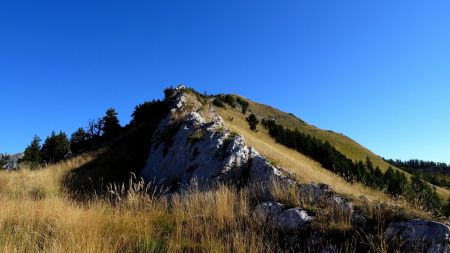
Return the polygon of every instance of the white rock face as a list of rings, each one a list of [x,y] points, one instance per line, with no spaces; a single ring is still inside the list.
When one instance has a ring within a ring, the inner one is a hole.
[[[172,110],[169,116],[161,122],[159,128],[153,137],[153,144],[145,166],[141,172],[141,176],[146,180],[175,190],[180,187],[188,185],[194,180],[198,183],[199,187],[203,187],[212,183],[233,181],[237,183],[258,182],[269,180],[273,177],[284,177],[278,169],[271,165],[253,148],[246,145],[243,137],[232,133],[224,128],[223,120],[215,112],[210,112],[212,120],[208,121],[198,113],[184,110],[187,99],[181,88],[175,96]]]
[[[412,251],[412,250],[420,252],[437,253],[445,253],[450,252],[450,227],[441,223],[418,219],[414,219],[403,222],[392,222],[384,234],[385,239],[389,242],[396,240],[400,242],[403,246],[402,249],[406,251]]]

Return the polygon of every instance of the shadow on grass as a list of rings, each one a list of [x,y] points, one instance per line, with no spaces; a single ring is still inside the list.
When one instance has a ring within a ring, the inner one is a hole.
[[[113,142],[106,148],[99,152],[96,158],[92,161],[82,166],[71,171],[64,176],[62,182],[63,187],[71,198],[78,200],[88,200],[94,197],[102,196],[106,191],[109,184],[120,184],[125,183],[129,180],[132,173],[138,175],[140,170],[145,164],[151,144],[151,138],[155,128],[145,124],[128,131]]]

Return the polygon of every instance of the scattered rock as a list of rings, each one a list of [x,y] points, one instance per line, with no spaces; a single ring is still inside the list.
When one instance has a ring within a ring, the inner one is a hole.
[[[332,194],[326,201],[329,205],[336,207],[343,212],[348,213],[353,213],[353,204],[347,201],[342,197],[336,194]]]
[[[271,201],[272,202],[265,202],[255,207],[254,214],[255,218],[262,222],[266,222],[270,228],[289,234],[308,229],[310,224],[314,217],[309,215],[306,211],[299,208],[292,208],[284,210],[285,207],[286,206],[280,203]]]
[[[310,216],[306,211],[299,208],[293,208],[282,211],[278,214],[272,221],[274,228],[283,232],[288,233],[294,233],[303,230],[307,230],[313,219],[313,216]]]
[[[255,207],[254,214],[255,218],[259,221],[263,222],[267,222],[275,217],[280,213],[282,212],[285,207],[283,204],[276,202],[265,202]]]
[[[309,184],[303,184],[299,186],[298,192],[299,196],[302,200],[307,201],[311,203],[317,203],[322,201],[328,198],[332,193],[331,187],[325,184],[317,184],[311,183]]]
[[[385,239],[391,244],[399,246],[402,250],[407,251],[415,250],[420,252],[439,253],[450,252],[450,228],[446,225],[436,222],[419,219],[407,220],[409,221],[391,223],[384,234]]]
[[[367,224],[367,219],[362,215],[357,213],[353,213],[351,222],[352,222],[353,225],[357,227],[365,228]]]
[[[348,212],[353,213],[353,205],[342,197],[337,194],[333,192],[330,186],[325,184],[317,184],[311,183],[309,184],[303,184],[299,186],[298,193],[300,199],[305,202],[312,204],[319,205],[323,204],[337,207],[344,212]]]

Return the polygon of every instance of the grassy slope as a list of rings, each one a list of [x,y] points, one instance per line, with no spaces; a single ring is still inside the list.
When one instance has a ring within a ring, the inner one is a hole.
[[[309,124],[288,113],[286,113],[272,107],[251,101],[247,99],[250,103],[249,110],[262,118],[275,119],[280,124],[286,127],[293,129],[297,128],[299,130],[322,140],[330,142],[336,149],[354,161],[365,161],[368,156],[375,166],[379,166],[382,171],[385,171],[390,165],[382,159],[382,158],[343,134],[336,133],[331,131],[323,130]],[[436,191],[445,202],[450,196],[450,190],[440,187],[436,187]]]
[[[310,125],[290,114],[281,111],[266,105],[253,102],[251,102],[250,111],[261,117],[275,119],[279,124],[292,129],[296,128],[301,131],[309,134],[318,138],[329,142],[339,151],[354,161],[365,161],[368,156],[371,159],[375,166],[379,166],[382,171],[384,171],[390,166],[383,159],[366,148],[360,145],[345,135],[320,129],[314,126]]]
[[[228,128],[244,136],[248,144],[256,148],[260,153],[279,166],[289,170],[299,176],[300,180],[308,182],[319,182],[329,184],[338,192],[355,199],[362,195],[371,200],[387,202],[393,201],[389,196],[378,191],[365,186],[359,183],[350,183],[346,181],[332,172],[325,169],[318,163],[300,153],[279,144],[274,141],[263,127],[258,126],[258,132],[250,131],[244,115],[240,111],[229,109],[219,109],[220,114],[224,120]],[[410,208],[409,204],[405,203],[399,203],[405,207]],[[255,113],[258,110],[251,108]]]

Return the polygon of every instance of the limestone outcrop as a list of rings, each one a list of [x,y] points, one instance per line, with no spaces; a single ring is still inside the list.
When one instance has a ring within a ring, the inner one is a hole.
[[[286,181],[290,181],[280,170],[272,165],[252,147],[247,146],[243,137],[224,128],[223,120],[214,111],[200,112],[193,110],[186,110],[186,103],[190,103],[190,107],[195,107],[197,101],[187,101],[193,99],[183,91],[184,87],[179,87],[173,95],[173,104],[171,112],[161,123],[153,138],[153,143],[145,166],[141,172],[141,176],[146,180],[169,188],[174,191],[195,181],[200,188],[220,182],[233,182],[239,184],[243,183],[268,181],[274,177]]]

